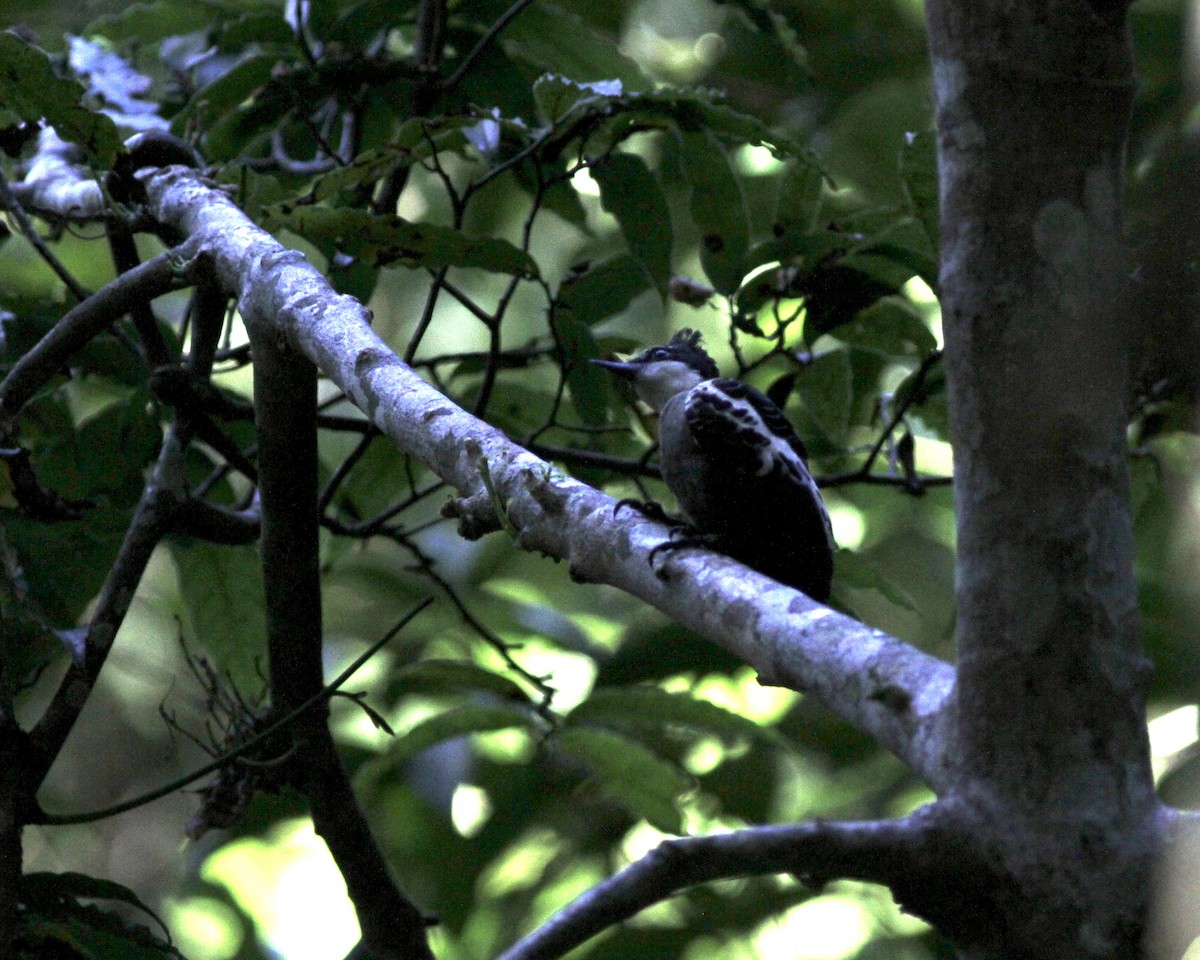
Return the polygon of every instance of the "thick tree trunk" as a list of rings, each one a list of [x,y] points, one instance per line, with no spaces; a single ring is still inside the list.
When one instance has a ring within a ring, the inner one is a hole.
[[[1125,8],[1073,0],[929,0],[928,9],[939,139],[942,257],[941,290],[954,439],[958,544],[959,673],[957,690],[958,776],[952,802],[961,812],[976,868],[989,877],[976,918],[958,918],[950,931],[973,957],[1126,957],[1136,954],[1144,921],[1157,818],[1145,731],[1144,690],[1148,672],[1138,633],[1125,445],[1130,345],[1121,210],[1125,135],[1135,85]]]

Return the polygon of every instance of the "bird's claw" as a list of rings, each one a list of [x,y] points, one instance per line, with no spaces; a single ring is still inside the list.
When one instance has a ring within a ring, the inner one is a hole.
[[[658,502],[631,498],[623,498],[614,505],[613,516],[617,516],[623,507],[628,507],[637,511],[647,518],[675,528],[685,526],[685,521],[666,512],[664,508]]]
[[[712,534],[702,532],[693,528],[679,527],[671,530],[669,539],[654,546],[648,553],[647,561],[658,577],[665,580],[667,576],[665,569],[661,563],[656,563],[657,558],[661,555],[689,548],[717,550],[719,543],[719,538]]]

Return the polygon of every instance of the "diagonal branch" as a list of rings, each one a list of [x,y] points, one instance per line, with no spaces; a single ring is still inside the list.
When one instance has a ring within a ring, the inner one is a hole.
[[[82,640],[73,653],[72,660],[54,696],[30,734],[27,776],[31,793],[44,779],[85,706],[132,602],[137,587],[154,550],[162,539],[172,530],[175,511],[186,496],[182,452],[186,442],[186,430],[173,426],[167,433],[155,467],[143,493],[120,549],[102,589]]]
[[[726,834],[666,840],[640,860],[581,895],[544,924],[500,956],[497,960],[554,960],[595,935],[686,888],[717,880],[782,873],[796,873],[804,882],[818,885],[838,877],[890,884],[914,870],[914,861],[919,859],[933,821],[924,810],[911,816],[900,820],[839,823],[816,822],[751,828]]]
[[[689,550],[667,560],[661,579],[647,564],[648,551],[668,534],[664,527],[628,511],[614,518],[612,499],[556,470],[452,403],[402,362],[369,326],[369,312],[354,298],[338,295],[299,252],[287,250],[247,218],[227,196],[189,170],[173,166],[146,177],[150,209],[158,219],[201,243],[210,252],[219,281],[239,296],[239,308],[249,323],[273,325],[315,363],[394,442],[458,489],[462,498],[448,505],[468,537],[499,529],[498,508],[515,524],[517,546],[568,561],[577,580],[608,583],[641,598],[757,668],[764,682],[813,692],[834,711],[894,752],[936,789],[948,784],[946,727],[955,671],[948,664],[807,598],[724,557]],[[481,470],[485,462],[498,500],[486,491]]]
[[[0,422],[14,416],[31,396],[41,387],[80,349],[137,305],[146,303],[158,296],[190,284],[193,271],[198,267],[198,244],[191,242],[158,255],[121,275],[72,309],[29,351],[16,362],[0,384]]]

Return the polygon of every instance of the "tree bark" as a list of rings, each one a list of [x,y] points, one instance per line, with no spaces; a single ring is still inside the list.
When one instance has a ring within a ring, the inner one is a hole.
[[[992,891],[986,917],[952,932],[974,957],[1128,957],[1139,949],[1158,822],[1146,737],[1144,694],[1149,671],[1139,641],[1125,442],[1130,348],[1121,206],[1125,137],[1134,91],[1132,55],[1124,7],[1067,0],[933,0],[927,5],[938,129],[942,251],[941,290],[956,476],[959,675],[955,703],[959,747],[952,794]]]

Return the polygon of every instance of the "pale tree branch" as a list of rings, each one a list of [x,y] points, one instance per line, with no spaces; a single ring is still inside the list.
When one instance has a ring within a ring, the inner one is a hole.
[[[336,294],[322,275],[297,252],[286,249],[247,218],[228,196],[189,170],[175,166],[146,176],[151,213],[159,220],[198,241],[211,256],[219,281],[238,296],[240,311],[250,324],[275,325],[404,451],[413,455],[459,491],[461,498],[449,504],[465,536],[476,537],[500,528],[499,512],[516,528],[516,546],[568,561],[573,576],[582,581],[608,583],[641,598],[757,668],[764,682],[814,693],[840,716],[876,738],[936,789],[948,784],[946,706],[953,690],[954,668],[717,554],[688,551],[670,558],[659,577],[646,560],[649,550],[666,536],[666,529],[627,510],[615,518],[612,499],[560,473],[488,425],[461,410],[404,364],[370,327],[368,311],[353,298]],[[482,464],[486,463],[497,500],[485,488]]]
[[[911,871],[921,857],[933,819],[924,810],[901,820],[835,823],[815,822],[750,828],[726,834],[665,840],[649,854],[586,892],[500,956],[497,960],[554,960],[593,936],[690,887],[718,880],[783,873],[795,874],[804,882],[815,885],[840,878],[890,884]]]

